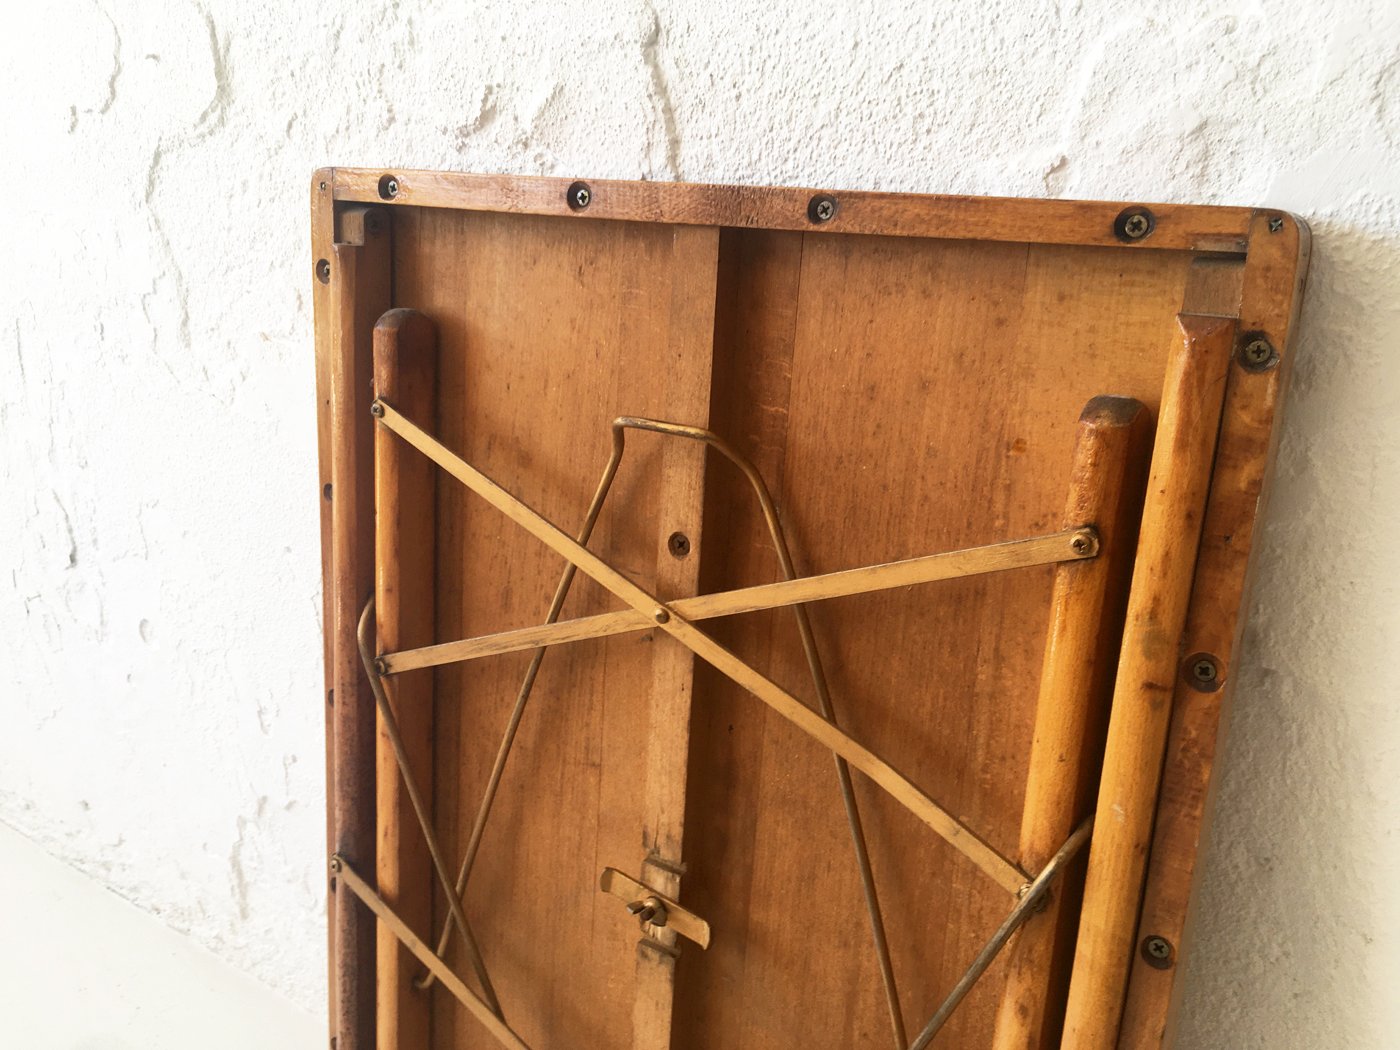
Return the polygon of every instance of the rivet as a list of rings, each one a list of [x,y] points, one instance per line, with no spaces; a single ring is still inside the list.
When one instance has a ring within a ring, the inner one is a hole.
[[[381,198],[387,201],[396,198],[400,191],[400,185],[396,177],[391,174],[386,174],[379,179],[378,187],[378,191]]]
[[[661,624],[665,624],[669,622],[671,617],[669,611],[663,607],[658,606],[654,611],[653,616],[656,623]]]
[[[819,194],[810,199],[808,209],[808,219],[815,224],[822,224],[831,220],[836,213],[838,205],[835,198],[827,194]]]
[[[1163,937],[1156,935],[1151,935],[1143,939],[1141,949],[1144,960],[1151,966],[1158,969],[1166,969],[1171,966],[1173,951],[1171,943]]]
[[[1240,350],[1239,357],[1241,367],[1250,372],[1264,372],[1277,365],[1279,357],[1271,342],[1264,336],[1256,334],[1247,337]]]
[[[689,538],[684,534],[680,532],[673,532],[668,539],[667,544],[669,552],[674,556],[678,558],[682,558],[688,555],[691,548],[691,544]]]
[[[328,284],[331,277],[331,266],[328,260],[324,259],[319,259],[315,268],[317,279],[324,284]]]
[[[377,400],[370,405],[370,413],[373,418],[383,418],[385,414],[385,410],[383,404]]]
[[[1140,207],[1133,207],[1122,211],[1114,222],[1114,232],[1121,239],[1127,241],[1138,241],[1148,236],[1155,227],[1155,219],[1150,210]]]
[[[576,181],[570,185],[566,193],[566,202],[571,209],[578,211],[586,209],[591,202],[591,190],[587,183],[580,181]]]

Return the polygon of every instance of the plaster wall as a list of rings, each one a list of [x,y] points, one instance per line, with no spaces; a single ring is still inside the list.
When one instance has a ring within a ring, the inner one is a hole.
[[[1393,1047],[1400,1024],[1400,898],[1390,889],[1400,861],[1400,545],[1400,78],[1400,7],[1395,0],[1165,0],[1156,4],[1042,0],[923,3],[668,2],[264,4],[58,0],[8,8],[0,41],[0,126],[7,202],[0,270],[0,497],[0,821],[312,1014],[323,1003],[323,809],[317,506],[306,186],[323,163],[868,189],[1270,205],[1297,211],[1313,225],[1314,261],[1203,892],[1181,1047]],[[41,994],[7,983],[0,996]]]

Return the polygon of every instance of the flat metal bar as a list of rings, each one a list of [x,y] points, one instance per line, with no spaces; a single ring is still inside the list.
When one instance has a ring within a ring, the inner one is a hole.
[[[760,611],[803,603],[996,572],[1094,558],[1098,551],[1098,537],[1093,527],[1087,525],[1035,537],[997,543],[676,600],[667,606],[672,612],[692,621]],[[382,655],[381,673],[391,674],[506,653],[648,629],[656,625],[649,614],[628,609],[503,632]]]
[[[708,948],[711,938],[711,929],[709,923],[670,897],[655,890],[612,867],[607,867],[601,872],[599,889],[627,903],[638,902],[652,897],[664,904],[667,914],[664,926],[691,941],[702,949]]]
[[[456,976],[442,959],[429,950],[427,946],[366,882],[341,855],[337,854],[331,858],[331,869],[338,881],[352,891],[359,899],[443,985],[503,1046],[516,1050],[530,1050],[529,1046],[474,993]]]
[[[749,691],[819,743],[847,760],[981,869],[1009,893],[1019,893],[1030,878],[886,762],[651,595],[451,451],[381,399],[372,405],[372,412],[385,425],[506,516],[638,611],[649,614],[658,627]]]
[[[1092,815],[1081,824],[1025,890],[1015,907],[987,943],[911,1045],[909,1050],[925,1050],[1020,926],[1033,914],[1055,879],[1088,841],[1092,832],[1094,821]]]

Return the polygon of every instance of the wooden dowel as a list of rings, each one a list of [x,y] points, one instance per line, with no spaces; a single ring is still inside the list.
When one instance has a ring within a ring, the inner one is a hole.
[[[1136,399],[1102,396],[1089,401],[1079,420],[1065,519],[1066,524],[1093,523],[1099,530],[1099,556],[1091,561],[1060,563],[1055,572],[1047,643],[1040,682],[1019,845],[1020,866],[1033,873],[1043,869],[1093,807],[1093,785],[1099,769],[1151,449],[1151,413]],[[1024,924],[1009,951],[1009,976],[1000,1004],[993,1043],[994,1050],[1047,1050],[1058,1039],[1078,909],[1079,881],[1073,869],[1061,876],[1043,909]]]
[[[389,234],[382,209],[352,209],[340,214],[340,242],[333,245],[329,273],[333,349],[330,367],[331,428],[332,662],[334,785],[329,802],[334,850],[371,871],[374,863],[374,702],[361,665],[356,635],[359,613],[373,586],[372,420],[368,414],[372,396],[372,331],[375,320],[390,303]],[[370,1050],[374,1036],[374,921],[355,897],[337,889],[329,905],[336,946],[333,1030],[338,1050]]]
[[[375,601],[377,638],[380,649],[429,644],[434,638],[435,503],[436,469],[381,427],[374,437],[375,518]],[[430,929],[432,921],[432,877],[431,860],[381,717],[377,722],[376,763],[377,882],[380,894],[412,928]],[[426,419],[434,419],[437,364],[436,332],[431,319],[416,311],[395,308],[382,316],[373,330],[374,383],[377,396],[392,398]],[[424,1047],[429,1043],[430,997],[412,986],[418,968],[391,930],[380,925],[377,941],[377,1047],[381,1050]],[[388,697],[411,765],[429,797],[432,783],[433,674],[421,673],[399,677]]]
[[[1180,646],[1211,472],[1236,324],[1235,319],[1184,314],[1178,318],[1182,336],[1168,363],[1111,714],[1062,1045],[1067,1050],[1111,1050],[1117,1037],[1134,938],[1175,680],[1179,672]]]

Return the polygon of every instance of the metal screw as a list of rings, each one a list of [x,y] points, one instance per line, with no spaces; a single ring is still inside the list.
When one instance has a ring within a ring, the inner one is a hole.
[[[1280,217],[1270,217],[1268,225],[1271,233],[1276,233],[1281,231],[1285,221]]]
[[[1123,224],[1123,233],[1131,239],[1139,239],[1146,235],[1150,226],[1146,216],[1140,213],[1136,213],[1127,217]]]
[[[1152,966],[1159,969],[1166,969],[1170,964],[1172,953],[1172,947],[1169,941],[1160,936],[1152,935],[1145,938],[1142,944],[1142,952],[1145,960]]]
[[[324,284],[328,284],[331,276],[331,266],[328,260],[322,259],[316,263],[316,273],[317,279]]]
[[[339,873],[342,869],[342,859],[338,854],[331,857],[329,863],[330,871],[334,873]]]
[[[393,198],[398,195],[400,187],[396,179],[391,177],[385,183],[384,189],[385,195],[389,198]]]
[[[381,418],[385,415],[385,410],[383,404],[377,400],[370,405],[370,413],[372,417]]]
[[[811,198],[808,209],[808,217],[811,222],[819,224],[830,221],[836,213],[837,205],[835,198],[828,195],[821,195]]]
[[[386,661],[382,657],[374,659],[373,666],[376,673],[381,676],[385,676],[390,672]]]
[[[649,897],[643,900],[632,902],[626,905],[626,910],[637,917],[640,921],[659,926],[665,926],[667,914],[665,906],[658,898]]]
[[[661,624],[667,624],[671,618],[668,610],[659,606],[654,610],[653,617],[656,623]]]
[[[1199,683],[1206,685],[1214,683],[1218,676],[1218,668],[1215,662],[1207,657],[1199,657],[1193,663],[1191,669],[1192,677]]]
[[[323,180],[319,182],[319,188],[320,192],[325,192],[328,187],[328,183]]]
[[[1071,541],[1071,548],[1076,554],[1083,555],[1088,554],[1093,548],[1093,543],[1089,537],[1084,535],[1077,535]]]
[[[1268,339],[1262,336],[1256,336],[1245,343],[1240,353],[1241,363],[1249,371],[1265,371],[1272,367],[1277,361],[1276,351]]]
[[[674,532],[668,539],[667,544],[669,552],[674,556],[678,558],[685,557],[690,552],[691,546],[690,541],[687,536],[679,532]]]
[[[566,201],[573,210],[582,210],[588,207],[591,202],[591,191],[588,185],[582,182],[574,182],[569,188],[566,194]]]

